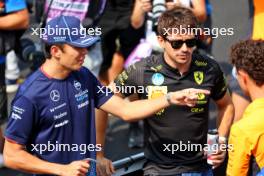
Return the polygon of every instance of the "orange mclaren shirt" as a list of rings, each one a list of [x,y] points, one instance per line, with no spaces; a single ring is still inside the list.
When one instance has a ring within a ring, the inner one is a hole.
[[[264,1],[262,0],[254,0],[254,7],[253,30],[252,39],[264,39]]]
[[[233,145],[233,150],[229,151],[229,155],[227,171],[227,176],[246,176],[249,168],[250,156],[254,156],[259,168],[264,168],[264,98],[260,98],[253,101],[246,109],[242,119],[233,125],[231,129],[229,140],[229,145]]]

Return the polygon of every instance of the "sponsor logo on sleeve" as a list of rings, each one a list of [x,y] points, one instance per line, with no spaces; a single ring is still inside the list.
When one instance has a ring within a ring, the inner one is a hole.
[[[24,109],[17,106],[13,106],[12,109],[11,118],[17,120],[21,120],[22,119],[21,114],[22,116],[25,111]]]
[[[13,112],[12,111],[11,117],[12,119],[17,120],[21,120],[22,118],[20,115]]]

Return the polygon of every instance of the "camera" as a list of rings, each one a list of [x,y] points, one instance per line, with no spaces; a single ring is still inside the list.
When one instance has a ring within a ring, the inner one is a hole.
[[[25,62],[30,64],[30,68],[33,70],[35,70],[39,68],[42,63],[44,63],[45,59],[45,56],[43,52],[38,50],[34,42],[30,39],[26,38],[22,38],[21,40],[20,38],[20,43],[21,47],[19,52],[21,60]]]
[[[157,26],[159,16],[164,12],[166,11],[166,7],[165,5],[166,1],[164,0],[153,0],[152,3],[152,13],[153,25],[156,26]]]
[[[175,2],[172,0],[151,0],[152,8],[152,15],[154,16],[152,16],[154,23],[153,22],[154,26],[157,26],[157,22],[159,17],[162,13],[166,11],[166,3],[169,2]]]

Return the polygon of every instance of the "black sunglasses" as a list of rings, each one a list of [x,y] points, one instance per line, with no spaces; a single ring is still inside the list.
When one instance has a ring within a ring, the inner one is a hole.
[[[196,46],[197,44],[197,39],[195,38],[184,40],[170,40],[165,37],[163,38],[170,43],[172,48],[177,49],[181,48],[184,43],[186,44],[186,46],[190,48]]]

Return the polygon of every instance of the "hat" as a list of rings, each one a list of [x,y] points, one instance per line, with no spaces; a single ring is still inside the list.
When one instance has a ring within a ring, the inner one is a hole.
[[[91,46],[101,39],[98,37],[91,36],[86,34],[86,29],[82,26],[81,22],[78,18],[71,16],[66,16],[62,15],[52,19],[47,23],[43,32],[45,33],[41,35],[41,37],[45,43],[49,44],[64,43],[77,47],[84,48]]]

